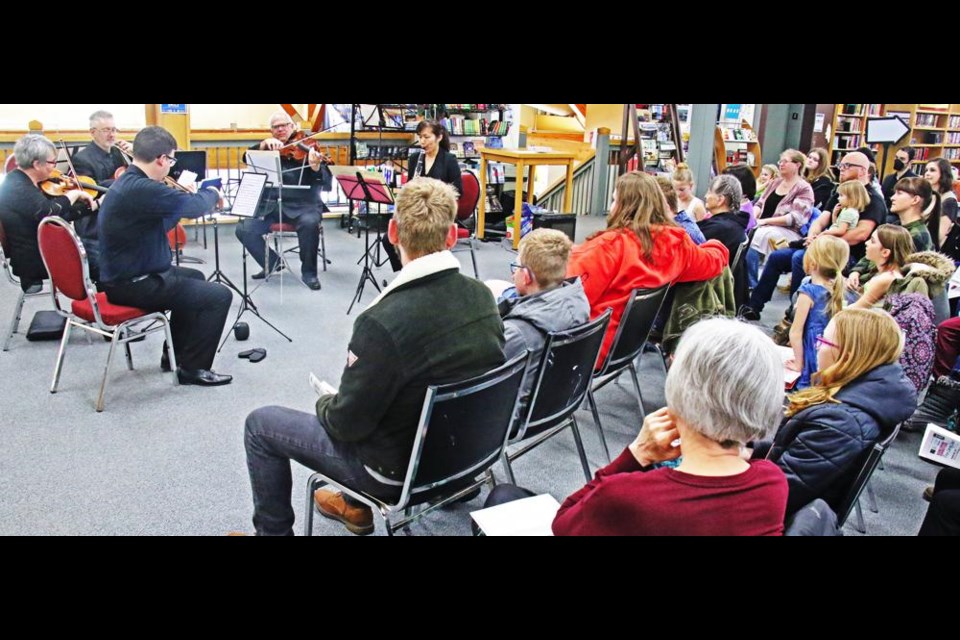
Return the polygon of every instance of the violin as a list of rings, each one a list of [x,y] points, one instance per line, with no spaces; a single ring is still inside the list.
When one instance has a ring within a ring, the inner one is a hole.
[[[80,189],[92,197],[96,197],[100,194],[108,192],[108,188],[99,186],[93,178],[86,176],[79,176],[78,179],[67,176],[58,170],[54,169],[49,179],[45,180],[39,184],[39,188],[47,195],[51,197],[65,196],[66,192]]]
[[[299,162],[303,162],[308,157],[311,150],[316,151],[320,157],[321,163],[326,165],[335,164],[331,158],[319,150],[318,141],[312,137],[319,134],[308,135],[301,131],[296,131],[279,150],[280,157],[290,159]]]

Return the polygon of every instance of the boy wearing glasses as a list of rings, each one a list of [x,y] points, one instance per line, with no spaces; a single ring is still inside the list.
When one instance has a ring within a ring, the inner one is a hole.
[[[565,278],[572,242],[564,232],[552,229],[536,229],[521,239],[517,261],[511,264],[512,278],[518,297],[504,300],[498,306],[504,325],[505,344],[504,350],[507,361],[526,350],[533,351],[533,362],[538,362],[548,332],[566,330],[590,321],[590,306],[579,277]],[[532,370],[526,378],[520,404],[525,405],[537,372]]]
[[[282,210],[283,222],[295,225],[298,238],[303,282],[312,290],[321,289],[317,268],[321,217],[328,210],[320,197],[321,188],[330,188],[332,177],[328,170],[323,168],[322,156],[312,147],[307,157],[300,161],[281,155],[280,161],[284,185],[295,186],[309,186],[309,189],[286,189],[282,195]],[[263,279],[278,268],[279,257],[271,248],[268,266],[264,264],[266,251],[264,237],[271,225],[280,223],[280,212],[276,197],[277,189],[269,189],[273,197],[264,199],[257,218],[244,221],[238,225],[235,232],[237,237],[263,270],[253,275],[252,279]],[[298,129],[288,114],[279,110],[270,117],[271,136],[250,147],[251,150],[269,151],[281,149]]]
[[[110,112],[99,110],[90,115],[89,122],[91,142],[72,156],[71,160],[78,175],[92,177],[100,186],[109,187],[112,183],[117,169],[128,165],[120,150],[128,153],[133,149],[129,142],[118,140],[114,117]],[[76,221],[74,226],[90,259],[95,263],[99,263],[98,216],[96,214]]]

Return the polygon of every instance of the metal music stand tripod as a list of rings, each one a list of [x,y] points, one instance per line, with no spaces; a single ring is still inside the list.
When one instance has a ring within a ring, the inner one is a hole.
[[[354,201],[361,201],[367,203],[367,223],[365,227],[365,251],[362,257],[364,265],[355,295],[347,311],[348,316],[355,303],[360,301],[365,284],[369,280],[377,290],[381,291],[371,268],[371,250],[369,231],[370,221],[369,216],[373,215],[377,217],[378,240],[380,236],[379,223],[380,213],[370,214],[370,204],[385,205],[391,205],[395,202],[382,174],[365,171],[360,167],[352,166],[333,166],[329,169],[339,183],[347,199]]]
[[[242,250],[243,288],[242,292],[221,272],[219,265],[218,234],[218,227],[216,218],[214,218],[214,233],[216,269],[207,280],[222,282],[240,294],[241,300],[238,312],[230,331],[226,333],[217,351],[221,351],[227,340],[245,312],[249,311],[271,328],[290,342],[293,340],[262,316],[248,291],[247,282],[247,253],[246,248],[241,242]],[[240,224],[243,224],[243,219],[256,217],[256,213],[267,178],[266,174],[256,173],[243,173],[237,193],[230,211],[235,216],[241,218]]]

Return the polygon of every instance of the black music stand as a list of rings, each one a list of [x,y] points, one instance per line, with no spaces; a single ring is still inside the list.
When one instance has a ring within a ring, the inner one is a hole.
[[[353,201],[367,202],[367,216],[371,215],[369,210],[371,204],[384,205],[390,205],[394,204],[393,196],[382,174],[366,171],[360,167],[352,166],[333,166],[329,169],[339,183],[347,199]],[[368,279],[380,293],[380,287],[375,278],[370,265],[371,254],[371,248],[369,240],[369,229],[370,225],[368,217],[365,227],[365,252],[362,258],[364,265],[355,295],[347,312],[348,316],[354,305],[362,297],[363,289]],[[378,220],[378,239],[379,237],[379,218]],[[378,213],[373,215],[379,216],[382,214]]]
[[[245,312],[249,311],[271,328],[292,343],[292,339],[263,317],[254,303],[247,287],[247,253],[245,245],[241,243],[242,249],[243,289],[242,293],[220,270],[218,234],[218,220],[213,216],[216,269],[207,279],[227,285],[240,295],[241,301],[237,315],[231,329],[224,337],[217,351],[221,351],[227,340]],[[267,174],[246,172],[241,174],[240,183],[230,211],[232,215],[239,217],[242,225],[245,218],[254,218],[262,196],[267,178]]]

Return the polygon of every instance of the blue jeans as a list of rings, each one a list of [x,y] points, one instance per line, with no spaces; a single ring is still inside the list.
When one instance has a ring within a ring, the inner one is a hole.
[[[746,266],[748,278],[748,286],[751,290],[756,288],[758,284],[759,266],[761,254],[753,248],[748,248],[746,256]]]
[[[805,274],[803,267],[803,257],[806,251],[789,248],[784,248],[768,253],[766,264],[757,284],[753,291],[748,304],[751,308],[758,312],[762,311],[766,303],[770,301],[780,276],[785,273],[792,272],[791,289],[791,296],[798,289]]]
[[[358,456],[356,444],[335,441],[329,435],[316,415],[277,406],[267,406],[254,411],[246,418],[244,439],[254,504],[253,524],[257,535],[292,535],[295,517],[291,502],[292,481],[291,460],[329,476],[350,486],[378,496],[391,497],[399,494],[399,488],[389,487],[378,482],[366,472]]]

